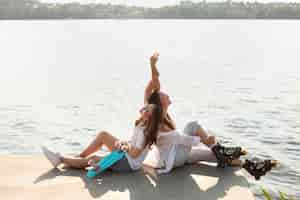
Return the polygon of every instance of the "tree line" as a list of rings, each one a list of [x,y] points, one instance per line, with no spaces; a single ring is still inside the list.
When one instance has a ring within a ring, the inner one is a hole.
[[[158,8],[149,8],[133,6],[119,5],[92,3],[88,4],[72,3],[63,4],[59,3],[43,3],[37,0],[0,0],[0,19],[98,19],[113,19],[117,18],[124,19],[154,19],[158,18],[167,19],[183,19],[187,18],[192,19],[264,19],[300,19],[300,3],[279,3],[237,2],[233,2],[229,0],[225,2],[207,2],[203,0],[203,2],[195,3],[188,1],[182,1],[179,5],[165,6]]]

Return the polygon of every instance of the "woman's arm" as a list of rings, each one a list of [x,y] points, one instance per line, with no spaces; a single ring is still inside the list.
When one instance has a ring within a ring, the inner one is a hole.
[[[144,97],[144,103],[146,104],[149,97],[152,94],[153,90],[160,90],[159,72],[158,71],[156,65],[158,58],[159,54],[158,53],[154,53],[150,58],[151,74],[151,79],[147,85],[145,90]]]
[[[129,154],[132,158],[136,158],[144,151],[142,149],[129,145],[128,155]]]
[[[146,87],[144,94],[144,104],[146,105],[148,103],[148,99],[149,97],[152,93],[154,86],[153,88],[152,80],[150,80]]]

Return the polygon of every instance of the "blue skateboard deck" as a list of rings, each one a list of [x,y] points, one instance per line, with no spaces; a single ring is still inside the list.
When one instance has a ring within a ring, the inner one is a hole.
[[[96,176],[107,169],[120,160],[125,156],[125,152],[117,150],[118,151],[113,151],[108,155],[101,159],[97,164],[98,168],[99,167],[96,171],[96,169],[92,169],[88,170],[87,174],[87,177],[92,178]]]

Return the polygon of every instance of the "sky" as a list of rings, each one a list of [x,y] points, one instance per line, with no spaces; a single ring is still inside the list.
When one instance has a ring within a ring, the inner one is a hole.
[[[170,5],[179,4],[181,0],[40,0],[43,2],[51,2],[51,3],[55,2],[59,3],[59,2],[63,3],[67,2],[71,2],[90,3],[103,3],[122,4],[131,5],[149,7],[159,7],[167,5]],[[300,0],[248,0],[246,1],[252,2],[256,1],[261,2],[266,2],[264,3],[271,2],[299,2],[300,4]],[[194,2],[201,2],[203,1],[195,0],[191,0]],[[221,1],[223,0],[210,0],[212,1]],[[235,0],[237,1],[242,1],[244,0]],[[211,1],[209,0],[205,0],[208,2]]]

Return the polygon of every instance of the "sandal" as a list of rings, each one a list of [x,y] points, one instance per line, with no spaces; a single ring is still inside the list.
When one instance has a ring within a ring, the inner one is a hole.
[[[262,160],[256,159],[250,160],[246,159],[246,161],[243,165],[242,168],[247,169],[245,170],[253,176],[254,176],[256,180],[259,180],[261,176],[263,176],[268,172],[272,170],[272,168],[278,166],[278,161],[274,160]]]
[[[224,168],[229,165],[231,164],[232,160],[239,159],[241,155],[242,156],[247,154],[247,152],[240,147],[226,147],[221,145],[221,144],[218,143],[214,146],[213,146],[212,150],[215,155],[217,159],[218,167]]]

